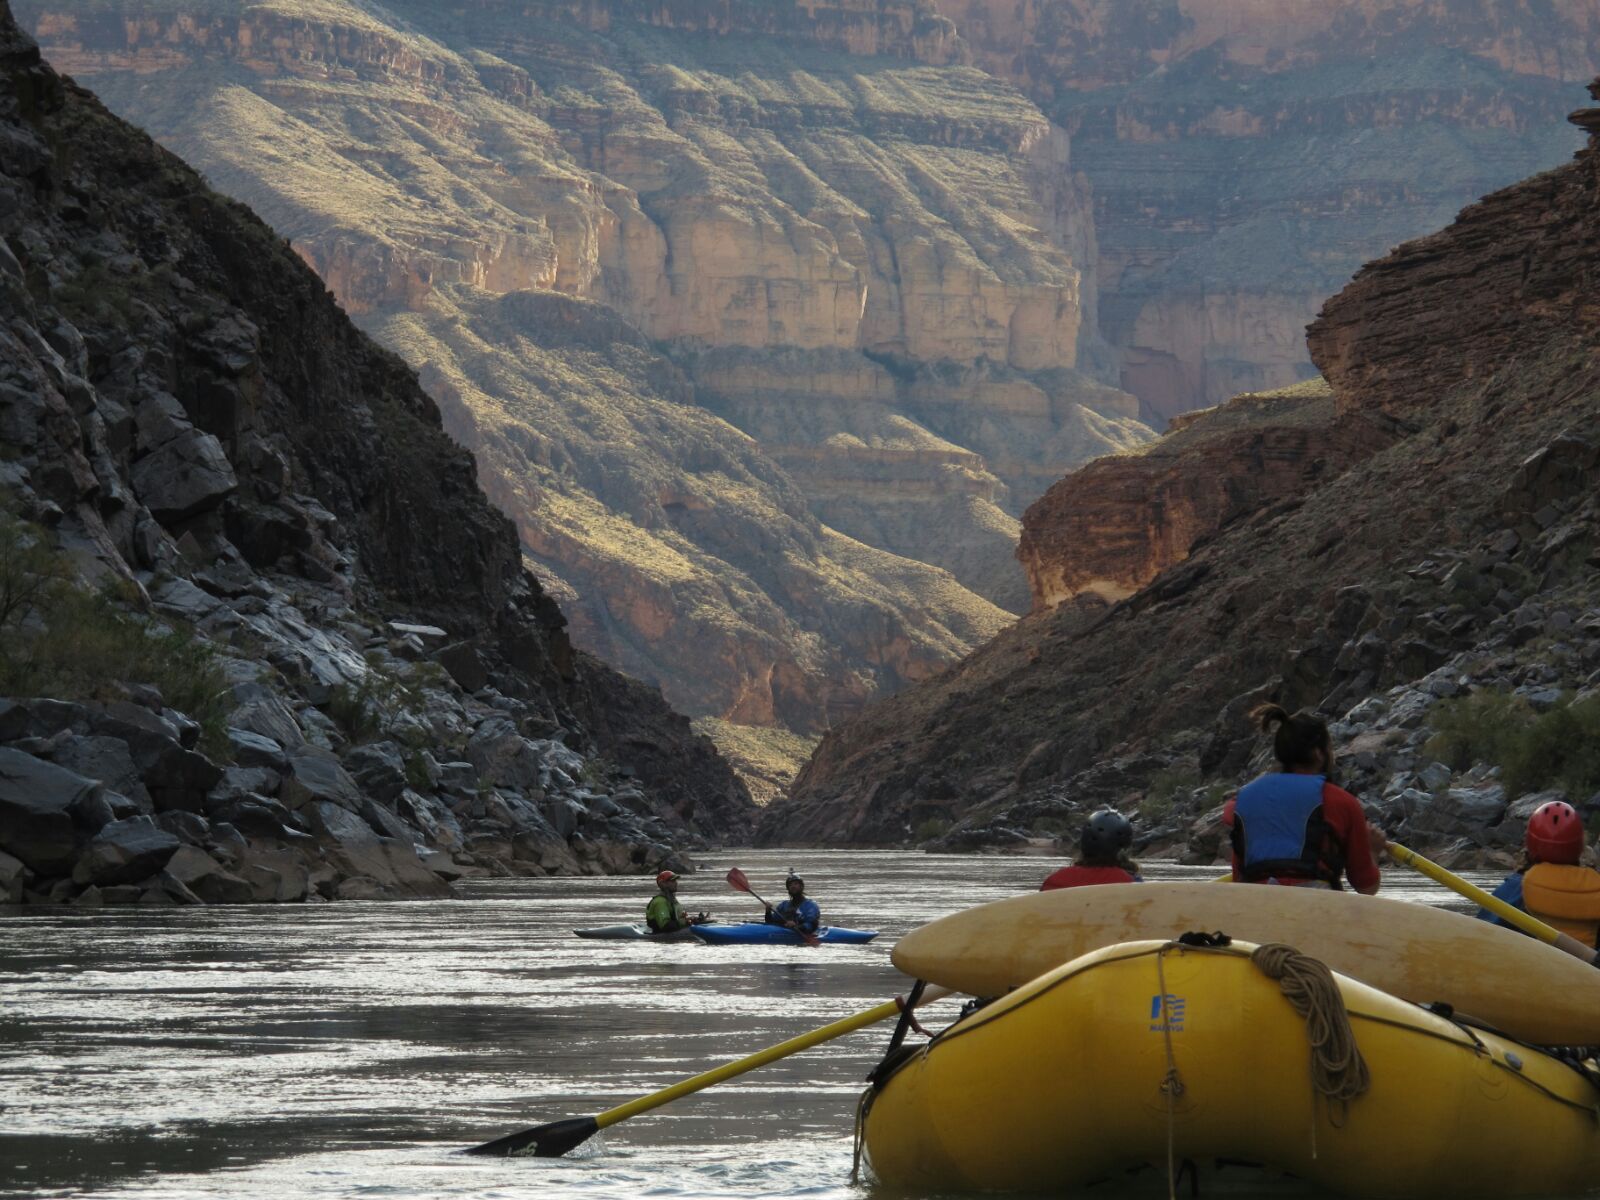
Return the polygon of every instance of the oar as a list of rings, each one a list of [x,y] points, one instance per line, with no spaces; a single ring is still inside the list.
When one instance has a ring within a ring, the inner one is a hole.
[[[1386,845],[1390,855],[1399,862],[1414,869],[1493,913],[1508,924],[1593,965],[1600,966],[1600,956],[1593,947],[1588,947],[1574,938],[1555,929],[1525,912],[1479,888],[1428,859],[1400,844],[1391,841]]]
[[[468,1154],[508,1156],[529,1152],[538,1157],[560,1157],[592,1137],[600,1130],[798,1052],[900,1014],[902,1002],[898,999],[886,1002],[634,1100],[592,1116],[559,1121],[519,1132],[466,1150]],[[951,994],[946,988],[926,988],[916,1006],[927,1004]]]
[[[727,882],[735,889],[749,894],[763,904],[769,911],[773,907],[753,891],[745,874],[741,869],[734,867],[729,870],[726,877]],[[821,945],[821,939],[815,935],[799,929],[798,924],[793,924],[792,928],[802,939],[806,945],[815,947]]]

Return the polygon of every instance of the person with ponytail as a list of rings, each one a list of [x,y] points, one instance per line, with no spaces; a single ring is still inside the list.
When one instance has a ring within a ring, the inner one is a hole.
[[[1222,821],[1229,829],[1233,852],[1233,880],[1237,882],[1340,888],[1346,875],[1356,892],[1376,894],[1381,878],[1376,858],[1387,843],[1382,831],[1369,824],[1359,799],[1328,781],[1333,759],[1331,740],[1325,721],[1304,711],[1292,715],[1277,704],[1266,704],[1251,712],[1252,723],[1274,736],[1274,752],[1280,767],[1241,788],[1226,804]]]

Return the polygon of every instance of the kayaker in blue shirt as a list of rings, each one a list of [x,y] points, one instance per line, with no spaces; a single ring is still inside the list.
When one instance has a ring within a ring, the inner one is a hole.
[[[765,922],[790,928],[806,934],[815,934],[820,926],[820,909],[816,902],[806,897],[804,880],[791,870],[785,883],[789,898],[775,906],[769,904],[766,909]]]

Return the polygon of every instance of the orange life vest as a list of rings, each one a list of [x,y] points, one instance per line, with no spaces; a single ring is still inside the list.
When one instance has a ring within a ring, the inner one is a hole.
[[[1600,932],[1600,873],[1584,866],[1537,863],[1525,872],[1523,883],[1524,906],[1529,913],[1587,946],[1595,946]]]

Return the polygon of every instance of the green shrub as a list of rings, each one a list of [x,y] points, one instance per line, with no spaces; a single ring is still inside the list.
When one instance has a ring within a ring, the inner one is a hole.
[[[913,842],[918,843],[930,842],[942,837],[949,831],[951,823],[947,818],[931,817],[920,822],[914,831],[912,837]]]
[[[1480,760],[1502,769],[1502,780],[1511,796],[1558,787],[1574,800],[1581,800],[1600,789],[1600,696],[1574,702],[1567,696],[1547,711],[1537,713],[1524,699],[1505,692],[1481,691],[1436,705],[1431,718],[1435,733],[1424,749],[1454,769],[1463,769]]]
[[[108,700],[117,698],[119,682],[155,686],[166,703],[202,724],[202,749],[214,757],[227,758],[224,697],[228,685],[208,646],[188,630],[157,628],[126,609],[126,597],[113,585],[94,591],[73,581],[62,555],[51,547],[48,532],[0,510],[0,695],[46,696],[69,700]]]
[[[1138,814],[1145,822],[1159,822],[1172,814],[1180,795],[1190,792],[1201,784],[1199,769],[1192,765],[1175,765],[1164,768],[1152,775],[1138,806]]]

